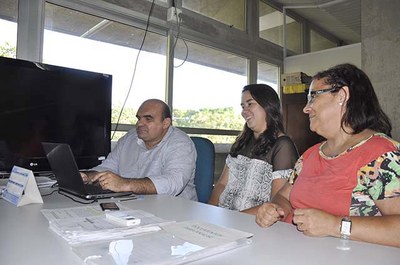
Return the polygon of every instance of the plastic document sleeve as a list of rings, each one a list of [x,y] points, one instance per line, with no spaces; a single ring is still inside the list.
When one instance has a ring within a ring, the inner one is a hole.
[[[113,240],[106,242],[91,243],[73,246],[73,251],[83,260],[85,264],[96,264],[100,265],[111,264],[181,264],[207,257],[231,250],[251,244],[251,240],[252,234],[199,221],[189,221],[163,225],[161,231],[133,236],[126,238]]]

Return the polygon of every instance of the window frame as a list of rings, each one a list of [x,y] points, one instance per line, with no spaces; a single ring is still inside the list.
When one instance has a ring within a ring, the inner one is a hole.
[[[282,53],[282,48],[258,37],[259,27],[258,17],[252,14],[258,14],[259,1],[246,0],[245,4],[246,20],[246,30],[242,31],[234,28],[227,28],[227,25],[196,13],[186,11],[182,13],[185,23],[181,28],[179,33],[182,38],[234,54],[248,59],[248,83],[257,83],[257,62],[262,61],[274,65],[282,72],[284,57]],[[18,13],[18,31],[17,58],[38,61],[42,61],[44,21],[44,7],[46,2],[75,10],[143,29],[145,28],[147,16],[137,10],[147,10],[152,0],[137,0],[130,3],[122,1],[125,6],[119,6],[106,1],[97,2],[86,0],[31,0],[29,1],[20,1]],[[177,32],[176,24],[166,21],[168,7],[162,2],[156,1],[150,22],[149,31],[167,35],[167,57],[166,82],[165,86],[166,92],[166,102],[173,109],[173,53],[172,48]],[[224,135],[237,135],[240,131],[191,128],[184,128],[189,133]],[[120,124],[117,130],[128,131],[133,125]],[[304,26],[305,22],[293,15],[288,11],[289,15]],[[208,36],[204,28],[212,31],[214,35]],[[177,7],[182,8],[181,1],[176,1]],[[278,78],[278,88],[280,88],[280,78]],[[114,123],[111,129],[115,129]],[[303,36],[308,33],[302,32]],[[282,7],[275,7],[282,10]]]

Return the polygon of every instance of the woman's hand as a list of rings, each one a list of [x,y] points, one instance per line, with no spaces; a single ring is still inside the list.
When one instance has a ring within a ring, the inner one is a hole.
[[[280,220],[282,220],[285,215],[284,210],[278,205],[273,203],[267,202],[260,206],[257,212],[256,217],[256,222],[259,226],[264,227],[268,227]]]
[[[339,232],[340,228],[341,218],[327,213],[323,211],[315,209],[297,209],[294,211],[293,222],[296,226],[297,224],[297,229],[307,236],[319,237],[328,236],[337,236]]]

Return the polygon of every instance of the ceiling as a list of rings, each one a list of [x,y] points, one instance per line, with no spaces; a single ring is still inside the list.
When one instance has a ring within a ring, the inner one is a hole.
[[[336,37],[337,38],[343,41],[343,45],[357,43],[361,42],[361,0],[269,0],[265,2],[274,2],[279,6],[291,11]]]
[[[342,45],[357,43],[361,42],[361,0],[263,0],[267,3],[272,3],[277,6],[285,8],[288,12],[292,12],[303,18],[339,39],[342,40]],[[17,7],[14,0],[1,0],[0,8],[1,10],[1,17],[10,20],[16,20],[12,17],[7,17],[8,14],[16,13],[16,10],[12,10]]]
[[[284,8],[288,11],[295,13],[298,17],[292,16],[296,19],[302,18],[324,31],[329,33],[341,41],[341,45],[346,45],[361,42],[361,0],[261,0],[276,7]],[[64,10],[59,10],[53,5],[47,6],[51,12],[46,13],[46,17],[52,15],[51,24],[46,24],[46,28],[79,36],[84,36],[99,40],[105,40],[119,45],[131,47],[139,47],[140,45],[142,30],[140,30],[117,23],[111,24],[101,18],[66,9]],[[12,21],[16,21],[17,6],[15,0],[0,0],[0,17]],[[218,54],[214,54],[206,58],[214,58],[218,64],[212,67],[223,68],[229,67],[231,72],[236,70],[240,73],[241,66],[229,61],[225,58],[218,57]],[[163,42],[156,40],[157,34],[150,34],[146,37],[150,39],[146,43],[146,50],[161,52],[162,47],[156,45]],[[191,47],[191,60],[203,61],[202,58],[205,58],[203,50],[198,50],[194,47]],[[186,50],[182,43],[178,42],[177,48],[182,47],[182,53],[177,49],[175,55],[179,58],[184,58],[186,54]],[[138,0],[104,0],[111,2],[117,2],[136,1]],[[206,7],[211,8],[216,0],[209,0]],[[275,79],[275,74],[272,70],[271,79]],[[206,0],[196,0],[201,3]],[[139,38],[132,38],[132,36],[139,36]],[[264,79],[269,80],[269,76]]]

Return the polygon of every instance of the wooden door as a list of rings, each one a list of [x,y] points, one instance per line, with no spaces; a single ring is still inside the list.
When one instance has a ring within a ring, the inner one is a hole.
[[[289,135],[296,145],[298,149],[300,155],[306,150],[313,145],[319,142],[323,141],[323,138],[309,129],[309,120],[308,116],[303,111],[304,105],[305,107],[307,101],[307,97],[306,93],[298,93],[294,94],[283,94],[281,100],[282,98],[282,107],[284,123],[285,130],[287,135]]]

